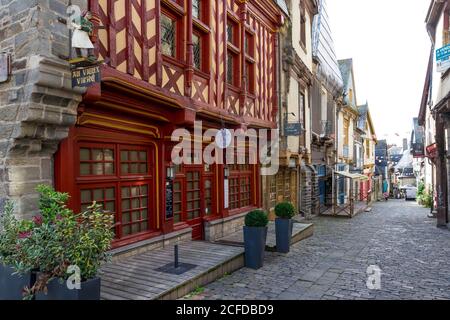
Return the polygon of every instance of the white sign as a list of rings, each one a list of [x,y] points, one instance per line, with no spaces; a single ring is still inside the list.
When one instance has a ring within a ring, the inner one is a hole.
[[[448,45],[447,45],[442,48],[436,50],[436,54],[437,72],[442,72],[440,73],[447,71],[450,67],[450,44]]]
[[[230,130],[228,129],[222,129],[217,132],[215,141],[217,145],[220,149],[224,149],[228,148],[231,145],[233,136]]]

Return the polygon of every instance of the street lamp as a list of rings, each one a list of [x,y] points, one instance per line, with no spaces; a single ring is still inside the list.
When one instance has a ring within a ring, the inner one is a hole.
[[[175,179],[175,168],[171,163],[166,169],[166,176],[167,180],[171,180],[171,181]]]
[[[230,170],[228,166],[224,166],[224,178],[227,179],[229,178],[230,174]]]

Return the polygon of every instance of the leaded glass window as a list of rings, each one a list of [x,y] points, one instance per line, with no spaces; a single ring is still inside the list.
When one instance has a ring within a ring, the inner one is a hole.
[[[193,0],[192,3],[192,16],[198,19],[201,19],[201,0]]]
[[[161,49],[163,54],[170,56],[175,57],[175,53],[176,47],[175,43],[176,39],[175,37],[176,31],[176,22],[167,16],[163,14],[161,17]]]
[[[228,22],[227,27],[227,38],[228,42],[233,43],[233,29],[234,27],[232,22]]]
[[[201,38],[197,35],[193,34],[193,39],[192,37],[193,43],[193,53],[194,67],[198,69],[201,69]]]
[[[233,84],[233,80],[234,74],[233,75],[234,67],[234,58],[233,54],[229,52],[227,55],[227,83],[232,84]]]

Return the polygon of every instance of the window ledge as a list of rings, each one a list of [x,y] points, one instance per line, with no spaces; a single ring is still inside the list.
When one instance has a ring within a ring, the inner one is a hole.
[[[200,20],[196,18],[193,17],[193,21],[194,27],[198,29],[204,33],[210,33],[211,31],[210,27],[204,23]]]
[[[172,1],[168,0],[161,0],[161,3],[170,9],[175,13],[180,16],[184,16],[185,15],[185,11],[183,7],[176,3]]]

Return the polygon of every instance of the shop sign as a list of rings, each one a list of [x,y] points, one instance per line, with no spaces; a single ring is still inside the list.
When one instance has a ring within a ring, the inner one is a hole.
[[[94,66],[86,67],[82,68],[78,68],[72,69],[71,73],[72,83],[72,88],[79,87],[87,88],[101,81],[101,73],[99,64]]]
[[[450,44],[447,45],[437,50],[436,49],[436,54],[437,72],[444,72],[448,69],[450,68]]]
[[[302,135],[303,131],[304,131],[301,123],[285,123],[285,131],[284,129],[285,136],[298,136]]]
[[[412,153],[414,158],[421,158],[425,157],[424,143],[413,143],[412,146]]]

